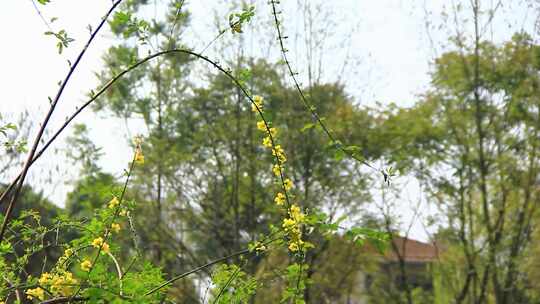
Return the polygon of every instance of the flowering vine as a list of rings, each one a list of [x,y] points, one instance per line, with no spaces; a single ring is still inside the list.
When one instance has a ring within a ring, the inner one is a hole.
[[[314,246],[302,239],[302,229],[306,222],[306,216],[298,205],[289,203],[289,198],[292,197],[289,192],[293,189],[294,185],[291,179],[285,177],[285,165],[287,158],[284,150],[280,144],[276,144],[278,131],[276,127],[270,127],[270,123],[264,119],[264,100],[262,96],[257,95],[253,97],[252,107],[252,111],[259,114],[263,119],[256,122],[257,129],[265,134],[265,136],[262,141],[262,146],[271,150],[272,155],[275,159],[275,163],[272,167],[272,172],[276,179],[280,182],[282,191],[277,192],[274,199],[275,204],[284,210],[285,216],[282,221],[282,227],[287,237],[288,250],[293,253],[304,252],[309,248]]]

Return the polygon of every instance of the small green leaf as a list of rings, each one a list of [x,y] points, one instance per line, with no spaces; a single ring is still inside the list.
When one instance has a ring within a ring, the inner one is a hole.
[[[308,130],[312,129],[318,124],[312,123],[308,123],[307,125],[306,123],[302,129],[300,129],[300,132],[304,132]]]

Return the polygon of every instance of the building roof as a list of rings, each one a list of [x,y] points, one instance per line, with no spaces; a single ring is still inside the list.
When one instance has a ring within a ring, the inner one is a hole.
[[[417,263],[422,263],[435,261],[438,258],[440,250],[436,244],[431,243],[426,243],[411,239],[403,237],[398,236],[394,236],[392,240],[394,245],[390,244],[389,243],[384,254],[385,259],[392,261],[399,261],[399,256],[403,257],[406,262]]]

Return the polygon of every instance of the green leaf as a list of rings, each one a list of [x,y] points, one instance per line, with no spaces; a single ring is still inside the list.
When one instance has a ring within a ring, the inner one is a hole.
[[[334,149],[341,149],[343,145],[340,140],[336,140],[328,143],[325,148],[329,150]]]
[[[361,149],[359,146],[354,146],[354,145],[352,146],[348,146],[344,148],[344,150],[352,154],[354,154],[362,150]]]
[[[116,12],[113,18],[113,20],[112,22],[116,25],[124,25],[128,23],[131,19],[131,14],[132,13],[119,11],[120,12]]]
[[[340,161],[343,160],[343,159],[346,155],[344,151],[340,149],[336,149],[338,150],[335,150],[334,154],[334,158],[336,161]]]
[[[379,252],[383,252],[388,244],[389,237],[388,233],[375,230],[367,228],[358,227],[354,227],[346,232],[345,236],[351,240],[356,244],[360,246],[364,244],[366,240],[372,244]]]

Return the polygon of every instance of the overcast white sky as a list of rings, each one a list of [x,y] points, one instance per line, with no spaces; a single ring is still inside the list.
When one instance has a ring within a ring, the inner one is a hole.
[[[449,1],[439,0],[424,1],[376,0],[334,0],[325,2],[325,9],[332,9],[334,26],[330,20],[323,20],[321,24],[334,27],[335,33],[332,38],[341,37],[348,33],[352,35],[350,44],[336,49],[336,53],[324,58],[324,79],[331,81],[337,79],[336,69],[331,69],[342,62],[335,62],[338,53],[350,49],[351,56],[360,60],[360,64],[352,68],[346,79],[347,89],[359,104],[374,105],[377,100],[383,103],[394,102],[404,107],[414,104],[415,96],[428,86],[429,63],[435,51],[425,31],[426,14],[435,27],[444,23],[440,13]],[[34,8],[31,0],[5,0],[0,15],[1,42],[0,53],[0,112],[5,116],[29,109],[34,119],[41,121],[48,107],[47,96],[53,96],[56,91],[58,81],[64,78],[68,68],[67,59],[73,60],[88,36],[87,24],[95,25],[111,4],[111,0],[53,0],[47,6],[40,6],[44,18],[59,17],[52,25],[55,30],[64,29],[76,40],[62,55],[58,55],[53,37],[43,35],[48,29]],[[85,93],[97,84],[93,73],[100,70],[102,53],[115,41],[109,31],[102,31],[86,54],[60,102],[50,127],[53,131],[74,108],[85,100]],[[126,130],[124,122],[88,112],[78,118],[78,122],[84,122],[90,127],[92,139],[102,148],[106,156],[102,165],[108,171],[118,173],[125,167],[129,152],[125,144]],[[217,8],[224,21],[231,6],[229,1],[206,0],[188,1],[187,9],[192,13],[192,29],[187,33],[197,50],[216,34],[210,25],[214,19],[212,8]],[[517,29],[523,27],[530,29],[534,20],[534,14],[524,9],[525,1],[509,1],[499,10],[500,16],[493,30],[493,40],[498,41],[506,39]],[[63,185],[76,175],[77,170],[53,153],[37,163],[32,170],[60,167],[62,174],[54,189],[48,184],[43,191],[55,201],[62,204],[68,187]],[[295,9],[297,0],[283,1],[287,29],[294,31],[302,17]],[[270,19],[268,4],[264,0],[258,2],[256,14],[262,21]],[[432,31],[433,44],[444,43],[448,27]],[[246,52],[257,57],[262,51],[254,38],[250,38]],[[302,76],[302,51],[290,47]],[[412,233],[416,238],[426,239],[421,225],[415,225]],[[130,123],[130,131],[141,129],[135,123]],[[497,1],[484,1],[486,9]],[[214,58],[220,54],[209,50],[208,54]],[[63,148],[63,141],[58,141],[55,148]],[[275,58],[278,54],[275,48],[272,53]]]

